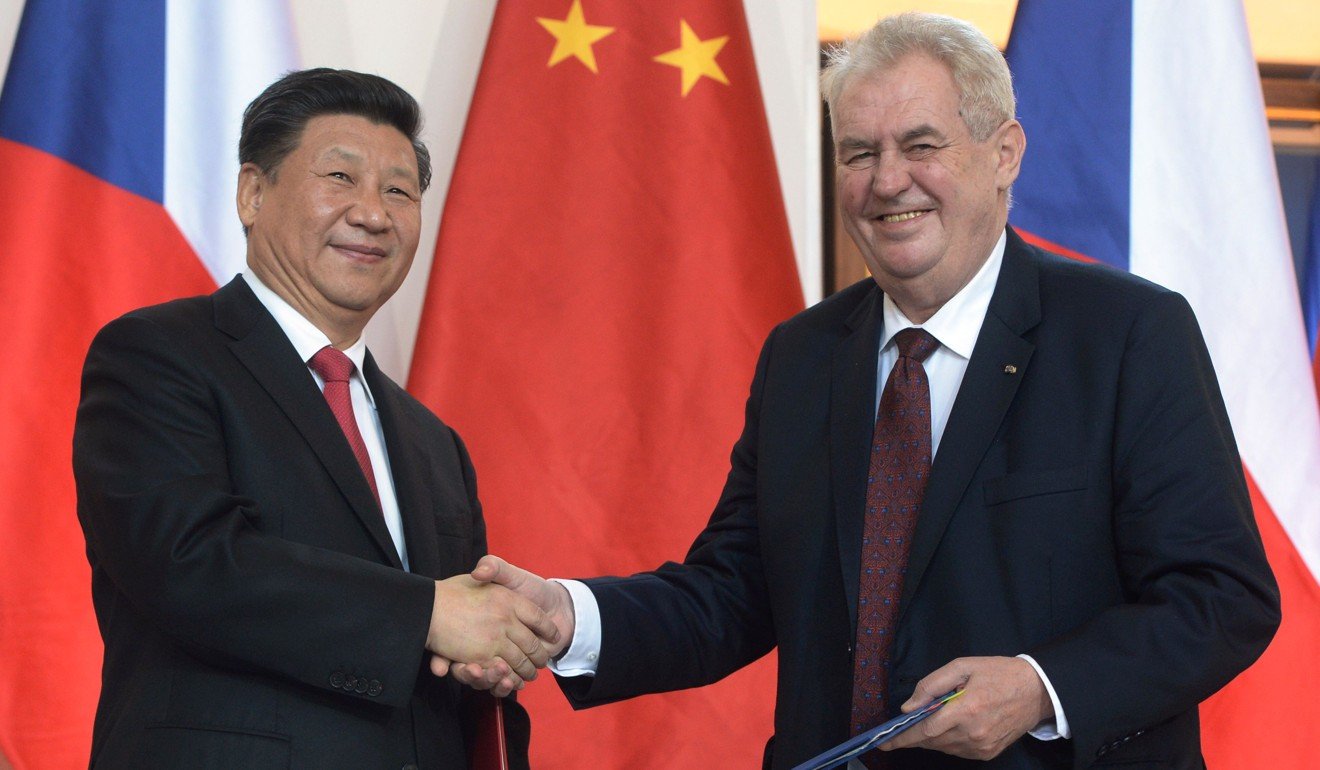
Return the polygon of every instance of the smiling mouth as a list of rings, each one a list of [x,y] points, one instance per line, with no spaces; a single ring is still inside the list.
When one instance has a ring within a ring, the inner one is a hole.
[[[894,223],[912,220],[928,213],[928,210],[919,210],[900,213],[881,215],[875,218],[883,222],[890,223]]]
[[[334,248],[350,256],[357,258],[382,258],[388,255],[386,250],[376,247],[342,244],[335,244]]]

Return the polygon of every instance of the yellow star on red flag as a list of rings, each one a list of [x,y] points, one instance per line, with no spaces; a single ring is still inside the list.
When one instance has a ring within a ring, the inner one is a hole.
[[[560,20],[537,17],[538,23],[557,39],[547,66],[552,67],[570,57],[578,58],[593,74],[598,72],[597,66],[592,45],[615,31],[613,27],[591,25],[586,23],[582,7],[581,0],[574,0],[565,20]]]
[[[653,57],[655,61],[680,68],[682,77],[682,96],[686,97],[701,77],[705,76],[727,85],[730,83],[715,58],[729,40],[728,35],[702,41],[684,19],[680,21],[680,47]]]

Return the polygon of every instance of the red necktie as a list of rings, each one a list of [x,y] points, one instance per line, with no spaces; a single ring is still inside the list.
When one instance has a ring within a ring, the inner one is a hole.
[[[912,537],[930,471],[932,450],[929,383],[922,363],[940,344],[926,331],[910,327],[894,335],[900,353],[881,395],[874,432],[869,470],[858,601],[852,718],[852,735],[883,723],[888,711],[888,684],[896,623]],[[887,767],[888,756],[874,750],[863,758],[869,768]]]
[[[317,352],[309,362],[309,366],[321,376],[324,381],[323,395],[342,430],[354,454],[379,505],[380,498],[369,456],[355,418],[348,381],[354,369],[354,364],[345,354],[331,346],[326,346]]]

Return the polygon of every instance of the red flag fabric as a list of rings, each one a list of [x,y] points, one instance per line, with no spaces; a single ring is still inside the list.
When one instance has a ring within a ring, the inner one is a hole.
[[[772,325],[803,306],[742,1],[519,0],[498,4],[443,217],[411,371],[410,389],[463,435],[474,457],[493,552],[538,573],[565,577],[628,573],[681,557],[708,517],[721,487],[759,346]],[[710,688],[644,698],[574,714],[552,683],[540,680],[520,695],[533,717],[532,761],[535,767],[756,767],[773,722],[772,663],[764,660]]]

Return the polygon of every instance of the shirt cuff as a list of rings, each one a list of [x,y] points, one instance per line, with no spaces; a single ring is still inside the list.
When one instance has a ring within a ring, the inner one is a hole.
[[[1048,694],[1054,711],[1055,720],[1045,720],[1027,733],[1033,737],[1040,740],[1070,739],[1071,735],[1070,727],[1057,695],[1049,679],[1036,661],[1030,655],[1022,654],[1017,657],[1027,662],[1038,675]]]
[[[573,603],[574,619],[574,632],[571,644],[559,658],[550,662],[549,667],[554,674],[565,677],[584,676],[594,676],[597,670],[601,644],[601,629],[599,607],[594,595],[588,587],[580,581],[553,579],[567,590]]]

